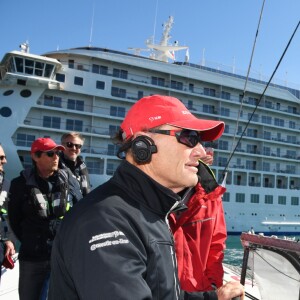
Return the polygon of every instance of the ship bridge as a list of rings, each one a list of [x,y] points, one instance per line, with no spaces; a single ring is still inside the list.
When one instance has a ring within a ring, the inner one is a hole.
[[[31,54],[20,51],[13,51],[6,54],[3,59],[0,65],[0,81],[2,85],[13,85],[17,84],[25,86],[34,86],[38,85],[43,86],[50,88],[58,88],[59,82],[55,79],[55,75],[57,71],[61,68],[61,64],[58,60],[46,57]]]

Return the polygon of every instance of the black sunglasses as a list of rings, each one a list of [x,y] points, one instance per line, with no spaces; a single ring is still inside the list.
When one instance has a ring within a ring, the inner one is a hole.
[[[187,146],[191,148],[195,147],[199,142],[201,145],[201,136],[199,132],[195,130],[190,130],[186,129],[180,130],[165,130],[153,129],[147,131],[154,133],[169,135],[171,136],[175,136],[178,142]]]
[[[75,145],[75,147],[77,150],[82,148],[82,145],[80,144],[75,144],[71,142],[66,142],[66,146],[69,148],[73,148]]]
[[[53,157],[55,155],[59,156],[57,155],[59,155],[59,151],[50,151],[46,152],[42,152],[44,153],[49,157]]]
[[[6,159],[6,157],[7,156],[3,155],[1,156],[0,157],[0,161],[2,161]]]

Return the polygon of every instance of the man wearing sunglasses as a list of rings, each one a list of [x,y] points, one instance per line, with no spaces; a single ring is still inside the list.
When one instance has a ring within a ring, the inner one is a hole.
[[[88,171],[85,163],[80,155],[82,147],[84,143],[84,139],[80,133],[76,132],[65,133],[61,138],[61,142],[65,149],[60,155],[60,161],[59,168],[69,168],[73,175],[77,180],[80,186],[81,191],[84,197],[91,189]]]
[[[238,283],[229,283],[215,291],[199,292],[190,293],[180,289],[177,270],[174,240],[169,225],[168,218],[171,212],[185,210],[184,199],[189,196],[189,191],[198,184],[198,160],[206,153],[200,142],[216,140],[223,134],[224,122],[198,119],[176,98],[166,96],[152,95],[141,99],[131,107],[121,125],[118,137],[121,144],[118,156],[124,159],[110,180],[89,193],[82,202],[77,205],[64,220],[54,243],[52,255],[52,270],[50,282],[49,300],[62,299],[162,299],[166,300],[183,299],[228,300],[236,296],[243,298],[243,287]]]
[[[57,145],[51,138],[38,138],[31,144],[31,155],[33,167],[25,170],[21,172],[20,176],[12,180],[8,205],[8,215],[11,227],[17,238],[21,242],[19,253],[20,270],[19,275],[19,295],[21,300],[39,300],[46,299],[50,272],[50,259],[53,240],[60,224],[64,216],[70,208],[82,198],[79,187],[77,191],[72,188],[72,182],[76,180],[64,170],[58,169],[59,159],[59,152],[65,149],[62,145]]]

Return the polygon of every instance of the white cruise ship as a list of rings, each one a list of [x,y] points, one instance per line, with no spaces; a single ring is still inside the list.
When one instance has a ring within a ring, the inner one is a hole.
[[[157,45],[148,41],[147,46],[151,53],[149,57],[102,48],[84,47],[50,52],[43,55],[29,54],[28,45],[24,44],[22,50],[9,52],[3,57],[0,67],[0,118],[1,138],[7,157],[6,174],[9,179],[16,177],[23,168],[31,165],[30,148],[32,141],[41,136],[49,136],[59,143],[61,135],[67,131],[79,131],[85,136],[85,142],[82,153],[87,164],[93,186],[97,186],[110,178],[121,161],[116,156],[117,146],[113,144],[111,137],[117,130],[128,109],[140,98],[152,94],[160,94],[178,97],[197,117],[225,121],[226,129],[221,139],[215,143],[207,144],[215,149],[213,169],[217,178],[221,178],[235,143],[241,133],[245,132],[232,157],[229,162],[226,184],[227,191],[223,199],[226,216],[228,233],[235,234],[252,229],[256,232],[283,234],[300,233],[300,159],[300,119],[299,90],[277,85],[269,86],[261,100],[252,118],[251,116],[267,83],[249,78],[245,95],[243,94],[246,78],[232,73],[185,62],[169,62],[173,57],[176,50],[188,49],[177,44],[170,46],[168,42],[173,20],[171,16],[165,26],[161,42]]]

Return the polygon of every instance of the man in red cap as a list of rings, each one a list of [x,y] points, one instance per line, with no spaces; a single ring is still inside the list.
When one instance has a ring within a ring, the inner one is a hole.
[[[166,300],[183,299],[211,299],[228,300],[239,295],[243,299],[243,287],[238,283],[229,283],[215,291],[189,293],[180,289],[177,270],[173,236],[168,223],[170,213],[184,209],[183,202],[187,191],[197,185],[199,160],[206,153],[200,142],[215,140],[223,134],[224,122],[198,119],[176,98],[166,96],[154,95],[141,99],[131,107],[120,127],[119,138],[121,145],[118,156],[124,158],[111,179],[88,194],[64,219],[54,242],[51,265],[52,269],[48,300],[65,299],[162,299]]]
[[[57,145],[51,138],[39,138],[32,143],[31,150],[31,155],[34,166],[21,172],[20,176],[12,180],[10,190],[10,200],[8,204],[8,215],[11,227],[17,238],[21,243],[19,253],[19,295],[21,300],[37,300],[46,299],[48,284],[50,273],[50,260],[52,244],[59,225],[66,212],[72,206],[82,198],[78,182],[64,170],[58,169],[59,157],[59,152],[65,149],[62,145]],[[77,191],[74,182],[75,181],[77,185]]]

